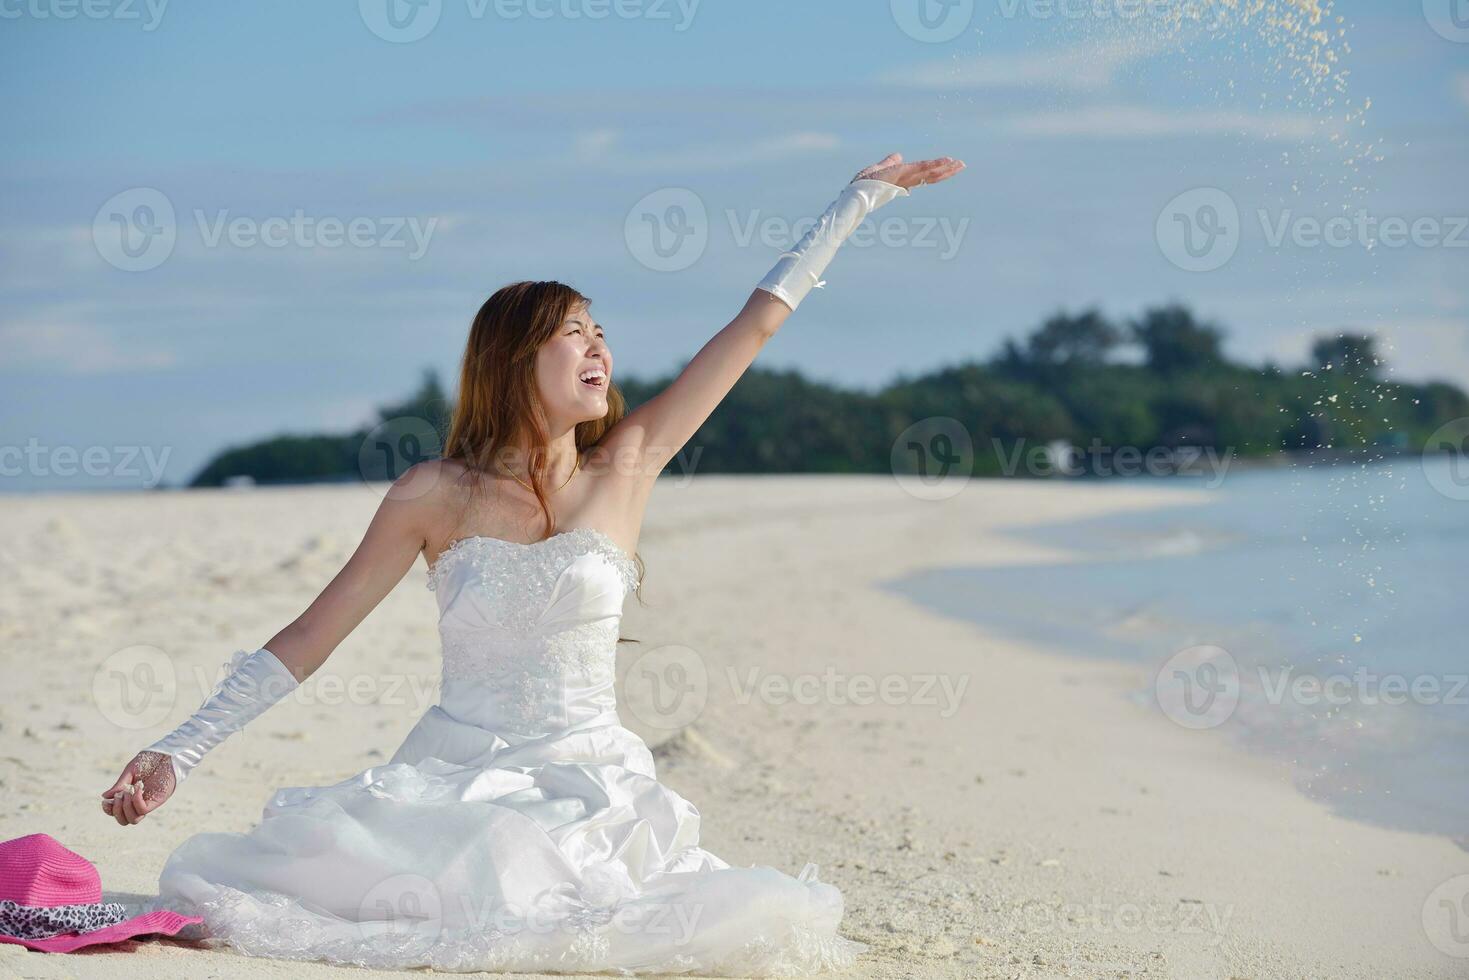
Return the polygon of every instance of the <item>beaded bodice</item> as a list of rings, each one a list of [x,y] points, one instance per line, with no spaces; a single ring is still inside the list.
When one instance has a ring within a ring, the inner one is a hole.
[[[443,551],[429,570],[427,587],[436,592],[443,654],[442,708],[464,722],[499,733],[533,736],[615,713],[614,676],[615,653],[624,598],[638,583],[635,563],[599,530],[580,526],[530,544],[480,536],[461,538]]]

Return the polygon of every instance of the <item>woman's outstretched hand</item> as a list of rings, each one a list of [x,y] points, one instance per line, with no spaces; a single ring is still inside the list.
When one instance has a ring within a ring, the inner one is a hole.
[[[171,759],[167,754],[143,750],[128,763],[113,786],[103,793],[102,810],[122,825],[136,824],[166,801],[176,789],[176,777]]]
[[[963,162],[950,157],[946,157],[904,164],[901,153],[893,153],[859,172],[853,179],[875,179],[894,184],[906,189],[925,184],[933,184],[947,179],[966,167]]]

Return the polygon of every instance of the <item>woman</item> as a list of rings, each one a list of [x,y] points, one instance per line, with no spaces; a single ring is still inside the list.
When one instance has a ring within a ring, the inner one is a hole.
[[[666,390],[628,414],[612,385],[612,355],[584,296],[557,282],[521,282],[500,289],[483,305],[471,328],[444,458],[415,465],[392,485],[350,561],[302,615],[253,653],[238,652],[226,677],[191,720],[135,757],[103,796],[103,810],[123,825],[135,824],[162,805],[207,752],[307,679],[424,553],[439,608],[444,663],[440,703],[427,710],[390,761],[331,786],[280,788],[249,834],[196,834],[171,854],[160,877],[160,901],[204,916],[207,932],[248,954],[392,967],[430,966],[442,970],[610,971],[758,975],[801,973],[846,965],[863,946],[837,935],[843,897],[808,868],[794,878],[768,867],[735,868],[698,845],[698,809],[658,782],[646,744],[618,722],[612,671],[623,601],[640,579],[632,555],[654,478],[695,432],[813,286],[841,243],[869,212],[918,185],[947,179],[964,166],[950,157],[910,164],[895,153],[859,173],[793,250],[783,254],[732,321],[709,341]]]

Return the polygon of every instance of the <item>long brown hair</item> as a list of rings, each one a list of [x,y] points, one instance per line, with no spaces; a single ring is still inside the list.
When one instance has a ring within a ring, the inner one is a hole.
[[[481,306],[471,325],[461,366],[458,391],[443,448],[443,457],[463,464],[477,489],[484,474],[494,467],[496,459],[522,443],[530,448],[526,460],[530,485],[544,516],[547,538],[557,533],[546,490],[550,437],[536,384],[535,367],[537,350],[557,333],[572,311],[592,301],[571,286],[555,281],[520,281],[501,287]],[[601,418],[578,423],[573,436],[579,456],[595,445],[626,413],[626,402],[617,386],[608,384],[608,412]],[[641,602],[642,560],[633,556],[639,572],[638,595]]]

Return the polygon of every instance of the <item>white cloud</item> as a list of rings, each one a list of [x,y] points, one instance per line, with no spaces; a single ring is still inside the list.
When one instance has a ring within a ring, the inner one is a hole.
[[[729,170],[752,164],[783,160],[808,153],[828,151],[841,145],[841,140],[833,134],[813,131],[797,131],[763,139],[749,140],[734,144],[704,143],[642,151],[618,151],[616,133],[604,130],[584,134],[578,141],[578,149],[583,155],[595,158],[599,167],[622,174],[642,174],[700,172]]]
[[[1160,52],[1168,45],[1154,39],[1079,45],[1046,50],[980,55],[959,59],[930,62],[887,72],[879,76],[880,81],[898,85],[937,89],[986,89],[1041,88],[1094,91],[1110,88],[1121,71]]]
[[[603,157],[618,139],[620,134],[615,130],[607,128],[602,128],[579,134],[576,138],[575,145],[578,153],[583,159],[594,160]]]
[[[1134,105],[1117,104],[1012,116],[997,123],[1003,131],[1019,136],[1060,138],[1081,137],[1144,138],[1190,135],[1237,134],[1264,140],[1298,141],[1310,138],[1317,132],[1318,122],[1309,116],[1284,114],[1261,115],[1221,110],[1163,110]]]
[[[178,361],[176,355],[167,349],[136,344],[121,344],[111,332],[93,325],[48,318],[34,321],[0,324],[0,347],[6,350],[5,373],[45,372],[80,375],[113,373],[171,367]]]

